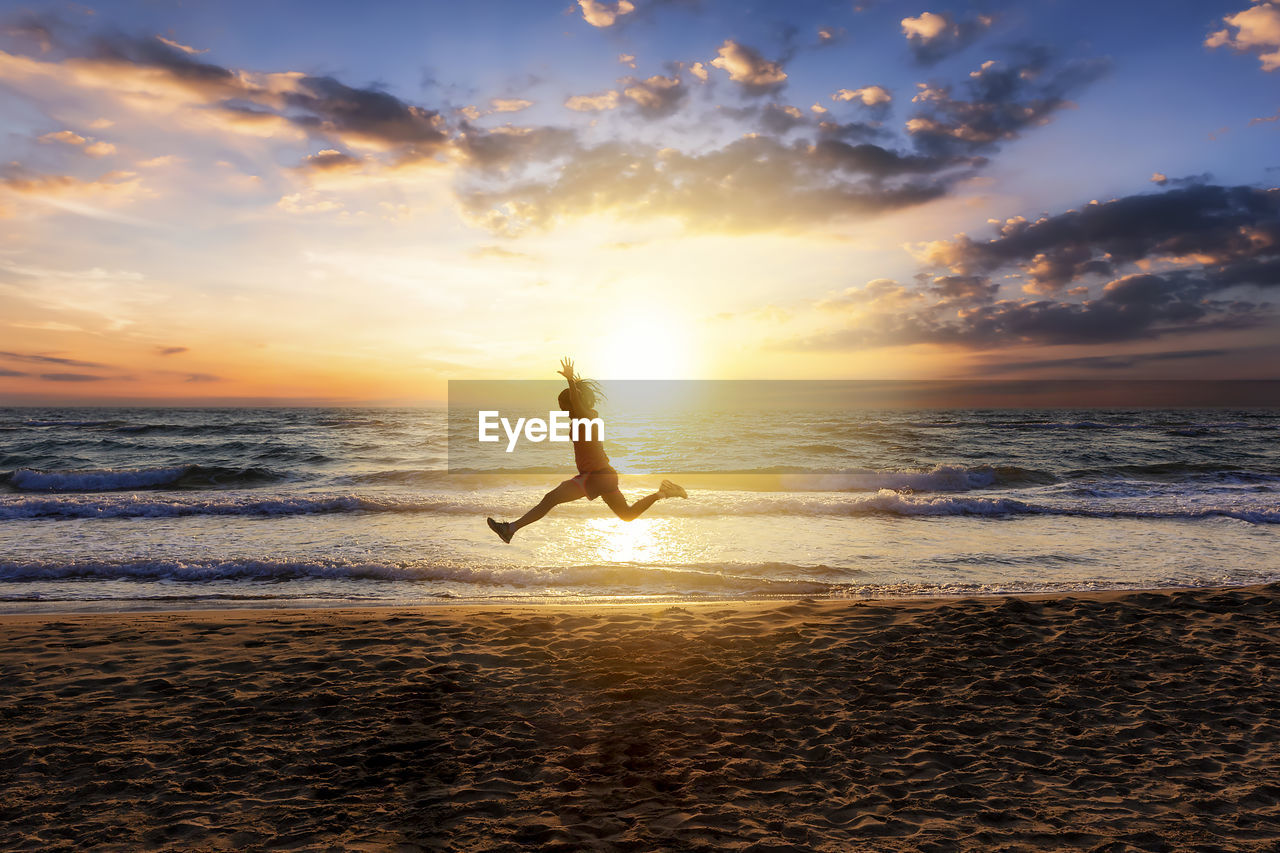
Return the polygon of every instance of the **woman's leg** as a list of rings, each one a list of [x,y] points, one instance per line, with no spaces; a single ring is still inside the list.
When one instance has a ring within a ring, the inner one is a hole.
[[[513,534],[518,530],[544,517],[551,509],[560,504],[567,503],[585,496],[582,487],[573,481],[565,481],[546,494],[542,500],[519,519],[508,523],[510,532]]]
[[[618,490],[600,495],[602,499],[619,518],[624,521],[631,521],[638,517],[654,504],[658,500],[665,496],[659,491],[637,500],[634,505],[628,505],[625,496]]]

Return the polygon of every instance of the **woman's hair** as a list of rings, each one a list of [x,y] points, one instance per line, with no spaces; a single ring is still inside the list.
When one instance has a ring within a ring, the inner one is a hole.
[[[600,383],[595,380],[587,379],[579,379],[576,383],[582,404],[588,409],[594,409],[597,401],[605,399],[606,396]],[[570,391],[566,387],[558,396],[558,402],[562,410],[569,411]]]

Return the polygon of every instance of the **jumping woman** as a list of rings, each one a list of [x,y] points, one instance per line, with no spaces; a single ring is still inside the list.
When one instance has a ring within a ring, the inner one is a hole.
[[[611,466],[603,447],[602,434],[596,434],[590,428],[572,432],[574,454],[578,475],[563,482],[545,495],[542,501],[514,522],[499,522],[490,517],[487,521],[490,528],[505,542],[509,543],[518,530],[542,518],[555,506],[585,497],[592,501],[598,497],[623,521],[633,521],[660,499],[673,497],[688,498],[687,492],[682,487],[668,480],[663,480],[658,491],[629,505],[619,488],[618,474]],[[576,376],[572,360],[562,359],[560,374],[568,381],[568,388],[560,392],[558,402],[561,409],[568,412],[571,419],[594,419],[599,417],[595,407],[597,397],[602,396],[598,383]]]

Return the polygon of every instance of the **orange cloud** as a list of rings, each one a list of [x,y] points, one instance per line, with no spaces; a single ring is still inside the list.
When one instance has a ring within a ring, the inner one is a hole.
[[[761,92],[777,88],[786,81],[787,75],[779,63],[767,60],[756,51],[731,39],[727,39],[718,50],[718,55],[710,64],[727,72],[732,80],[741,84],[750,90]]]
[[[892,101],[892,95],[888,90],[878,85],[874,85],[853,90],[847,89],[841,89],[831,96],[833,100],[842,101],[860,100],[865,106],[875,106],[887,104]]]
[[[1254,52],[1258,54],[1262,69],[1269,72],[1280,69],[1280,3],[1269,0],[1255,0],[1254,5],[1237,13],[1222,18],[1228,27],[1211,34],[1204,43],[1207,47],[1214,48],[1226,46],[1241,52]]]
[[[619,92],[610,90],[605,92],[588,95],[582,95],[572,96],[566,100],[565,105],[568,109],[585,112],[590,111],[602,111],[616,109],[619,105]]]
[[[585,21],[596,28],[607,28],[613,26],[619,18],[633,12],[635,8],[634,4],[628,0],[621,0],[612,5],[591,0],[578,0]]]

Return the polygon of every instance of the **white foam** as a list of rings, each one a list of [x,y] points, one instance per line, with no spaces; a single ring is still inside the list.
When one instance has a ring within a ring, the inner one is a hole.
[[[193,466],[187,465],[152,468],[76,470],[72,471],[44,471],[26,468],[17,469],[10,475],[9,484],[16,488],[34,491],[105,491],[136,488],[145,488],[170,484],[182,478]]]

